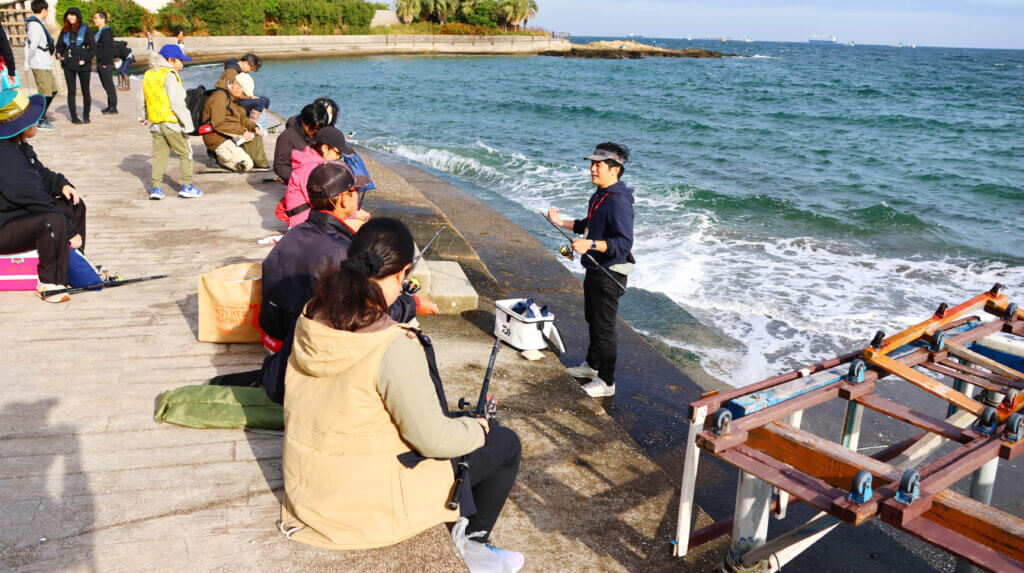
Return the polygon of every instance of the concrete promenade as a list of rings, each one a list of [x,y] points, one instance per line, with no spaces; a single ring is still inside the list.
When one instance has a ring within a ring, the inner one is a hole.
[[[59,131],[42,132],[31,142],[45,165],[62,172],[84,193],[89,209],[87,256],[127,277],[166,272],[168,279],[77,295],[66,305],[47,305],[30,292],[0,293],[0,364],[0,569],[22,571],[65,570],[105,571],[224,570],[457,571],[463,569],[443,525],[397,546],[360,552],[330,552],[287,541],[275,528],[282,490],[280,437],[237,430],[195,430],[156,424],[152,419],[156,397],[164,390],[258,367],[264,353],[257,344],[214,345],[197,342],[197,274],[226,264],[262,260],[270,250],[255,241],[283,230],[272,212],[283,191],[280,183],[261,183],[263,175],[207,174],[194,178],[207,196],[192,201],[177,198],[177,160],[169,161],[163,202],[148,201],[150,135],[134,120],[132,94],[121,93],[120,116],[100,116],[102,89],[95,83],[92,125],[70,125],[63,97],[54,102]],[[670,557],[677,494],[671,481],[601,407],[582,392],[553,355],[531,364],[506,347],[499,356],[491,391],[501,399],[500,419],[523,437],[524,458],[519,479],[493,536],[497,544],[526,553],[527,571],[709,570],[721,557],[722,541],[680,562]],[[434,256],[459,262],[481,296],[480,310],[421,320],[435,342],[450,401],[476,395],[492,340],[491,300],[526,289],[548,289],[554,297],[579,297],[579,283],[568,271],[527,280],[532,268],[520,268],[518,286],[512,289],[513,261],[495,262],[496,244],[482,252],[478,229],[460,232],[468,216],[433,194],[430,199],[416,188],[416,170],[397,172],[369,158],[368,165],[379,187],[366,202],[375,215],[395,215],[409,223],[421,244],[443,223],[459,229]],[[474,225],[504,230],[515,226],[493,211],[474,211]],[[503,240],[533,248],[536,241],[521,231]],[[198,170],[206,153],[198,138],[192,139]]]

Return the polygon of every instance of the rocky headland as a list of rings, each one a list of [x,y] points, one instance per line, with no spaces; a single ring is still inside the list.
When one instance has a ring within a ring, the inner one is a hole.
[[[695,48],[681,49],[675,49],[663,48],[640,43],[635,41],[616,41],[598,41],[587,44],[573,44],[570,51],[544,51],[539,55],[575,58],[606,59],[641,59],[647,57],[695,58],[710,58],[733,57],[739,55]]]

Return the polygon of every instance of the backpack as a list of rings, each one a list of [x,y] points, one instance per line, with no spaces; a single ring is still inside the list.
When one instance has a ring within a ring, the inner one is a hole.
[[[126,41],[119,41],[115,40],[113,43],[113,50],[114,58],[124,60],[128,58],[131,53],[131,51]]]
[[[203,113],[205,109],[207,101],[214,92],[219,90],[228,93],[224,88],[215,88],[211,90],[206,89],[203,85],[186,90],[186,106],[189,110],[195,130],[188,135],[194,135],[208,133],[212,130],[203,130],[202,128],[208,126],[203,124]],[[230,109],[230,94],[228,94],[228,109]]]

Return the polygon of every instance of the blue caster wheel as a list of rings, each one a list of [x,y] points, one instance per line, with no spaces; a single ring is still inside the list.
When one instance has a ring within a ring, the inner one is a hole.
[[[864,376],[866,372],[866,363],[861,359],[856,359],[851,362],[846,378],[849,383],[854,384],[860,383],[864,381]]]
[[[873,496],[872,487],[872,475],[865,470],[861,470],[854,476],[850,494],[848,499],[858,504],[862,504],[868,501]]]
[[[920,494],[920,478],[918,472],[913,469],[907,469],[903,475],[900,482],[898,491],[895,497],[898,502],[905,504],[909,504],[918,499]]]

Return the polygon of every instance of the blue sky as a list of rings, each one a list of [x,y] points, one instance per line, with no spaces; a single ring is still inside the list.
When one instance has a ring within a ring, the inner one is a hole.
[[[854,41],[860,44],[915,44],[919,45],[1024,49],[1024,0],[889,0],[838,1],[834,0],[711,0],[697,1],[675,0],[538,0],[539,14],[529,25],[580,35],[608,35],[621,36],[631,33],[654,37],[721,36],[742,38],[748,36],[756,40],[805,41],[812,35],[835,35],[843,42]]]

